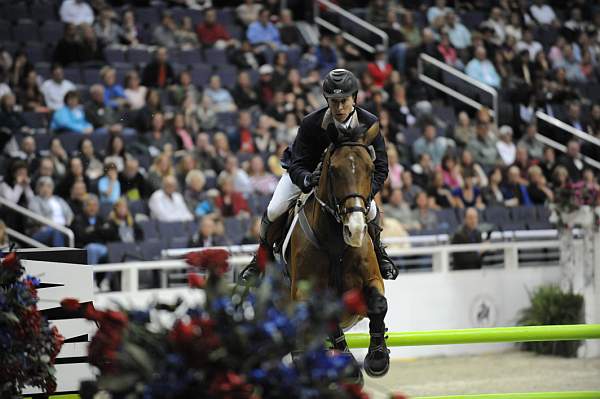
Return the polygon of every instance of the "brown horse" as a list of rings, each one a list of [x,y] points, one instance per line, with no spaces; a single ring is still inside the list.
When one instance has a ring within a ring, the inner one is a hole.
[[[321,175],[318,185],[301,210],[291,238],[290,267],[292,300],[303,300],[308,293],[298,289],[298,283],[303,280],[311,281],[313,290],[335,289],[340,296],[348,290],[358,289],[364,292],[368,310],[365,315],[344,314],[335,334],[330,337],[335,349],[349,353],[342,328],[349,328],[365,316],[370,318],[370,347],[364,363],[364,370],[371,376],[383,376],[389,368],[389,352],[385,344],[385,330],[384,319],[387,309],[387,303],[384,294],[384,286],[371,239],[367,231],[367,216],[371,203],[371,185],[374,166],[374,153],[369,145],[377,133],[377,125],[367,131],[355,129],[349,136],[342,136],[328,147],[323,157]]]

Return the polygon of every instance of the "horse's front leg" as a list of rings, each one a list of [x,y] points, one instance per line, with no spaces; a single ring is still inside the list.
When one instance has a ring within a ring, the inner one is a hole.
[[[390,363],[389,350],[386,345],[385,336],[386,331],[384,319],[387,312],[387,300],[380,290],[371,285],[365,289],[365,293],[367,305],[367,315],[369,319],[370,344],[364,362],[364,368],[366,373],[372,377],[381,377],[388,373]]]
[[[331,342],[333,350],[340,352],[340,356],[348,356],[351,360],[349,369],[347,370],[347,374],[346,376],[349,382],[362,386],[364,383],[364,379],[359,365],[353,354],[351,352],[345,338],[345,335],[341,327],[337,325],[335,330],[329,334],[329,338]]]

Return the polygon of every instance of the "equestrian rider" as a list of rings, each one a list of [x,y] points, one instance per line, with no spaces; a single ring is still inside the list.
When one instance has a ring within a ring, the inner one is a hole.
[[[321,170],[316,170],[325,149],[330,145],[333,138],[360,125],[379,130],[378,118],[355,104],[359,86],[358,81],[352,72],[345,69],[334,69],[325,77],[322,88],[329,106],[313,112],[302,120],[295,140],[291,147],[287,149],[282,159],[282,166],[289,171],[281,177],[261,222],[260,233],[260,244],[271,253],[272,247],[267,240],[270,226],[294,204],[301,192],[308,193],[318,184]],[[379,212],[373,199],[367,217],[369,233],[373,242],[382,277],[386,279],[395,279],[399,273],[380,240]],[[371,198],[381,190],[388,174],[388,166],[387,155],[383,136],[379,132],[371,144],[375,151],[374,170]],[[255,256],[251,263],[240,273],[241,281],[250,282],[259,278],[259,272]]]

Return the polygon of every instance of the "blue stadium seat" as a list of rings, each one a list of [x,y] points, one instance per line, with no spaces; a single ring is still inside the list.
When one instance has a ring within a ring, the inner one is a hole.
[[[223,7],[225,8],[221,8],[217,9],[217,18],[218,22],[224,25],[229,25],[235,23],[236,15],[235,16],[235,11],[233,8],[227,7]]]
[[[65,79],[69,80],[73,83],[75,84],[79,84],[83,83],[82,75],[81,70],[79,67],[68,67],[64,68],[64,75]]]
[[[107,62],[111,64],[113,64],[116,62],[125,62],[126,60],[126,55],[125,51],[119,48],[106,48],[104,51],[104,56]]]
[[[143,49],[135,48],[130,48],[127,53],[127,59],[129,63],[140,65],[149,63],[152,59],[152,54],[148,51]]]
[[[13,27],[12,34],[13,40],[20,43],[31,42],[36,42],[40,40],[40,37],[38,29],[38,24],[31,21],[20,21],[17,25]]]
[[[12,21],[16,21],[20,19],[28,19],[30,16],[29,11],[25,2],[17,0],[5,5],[0,8],[0,15],[2,19],[7,19]]]
[[[0,20],[0,41],[9,41],[12,39],[11,32],[11,26],[9,22],[5,20]]]
[[[187,237],[188,234],[185,227],[183,222],[160,222],[160,220],[157,224],[158,228],[158,232],[160,237],[166,237],[170,238],[177,237]]]
[[[544,220],[541,220],[537,221],[533,221],[528,223],[528,229],[531,230],[539,230],[554,229],[555,227],[554,225],[547,220],[543,221]]]
[[[159,240],[145,240],[139,244],[139,251],[143,260],[147,261],[156,260],[160,259],[162,250],[165,249],[165,245]]]
[[[159,9],[155,7],[142,7],[140,8],[135,8],[134,10],[136,22],[140,24],[153,25],[158,24],[160,20],[160,16]]]
[[[236,245],[240,244],[245,235],[249,225],[249,218],[243,219],[233,217],[228,217],[223,219],[225,230],[225,237],[229,240],[231,244]]]
[[[484,210],[484,220],[490,223],[498,225],[502,223],[510,220],[510,216],[509,209],[505,207],[489,207]]]
[[[203,87],[207,85],[209,79],[212,72],[212,66],[205,64],[197,64],[192,66],[191,72],[192,81],[195,85]]]
[[[24,112],[20,115],[22,115],[26,122],[27,126],[35,129],[46,128],[48,127],[47,115],[43,113],[29,112]]]
[[[72,153],[76,151],[83,136],[83,135],[79,133],[69,132],[59,134],[59,138],[64,148],[67,153]]]
[[[102,82],[102,80],[100,76],[100,70],[97,68],[85,68],[82,72],[82,77],[83,81],[86,85],[90,85],[97,84]]]
[[[63,35],[64,28],[62,22],[58,21],[49,20],[44,22],[44,23],[40,28],[40,37],[42,42],[54,45],[60,40]]]
[[[237,70],[234,66],[228,65],[223,65],[218,68],[217,72],[220,78],[221,78],[221,82],[222,86],[230,89],[234,87],[236,83],[237,77]]]
[[[220,67],[228,64],[227,56],[225,50],[221,49],[213,48],[208,48],[204,50],[204,56],[205,62],[211,65],[219,66]]]
[[[143,200],[138,200],[136,201],[130,201],[128,204],[129,209],[131,214],[134,216],[137,214],[141,214],[148,215],[149,213],[148,207],[145,201]]]
[[[203,62],[202,56],[199,50],[188,50],[179,52],[176,58],[180,64],[188,66],[192,66]]]
[[[549,208],[545,206],[541,205],[540,206],[536,206],[537,214],[537,218],[538,220],[543,222],[548,220],[550,216],[551,212]]]
[[[106,219],[109,217],[108,216],[112,210],[113,206],[113,204],[105,202],[103,202],[100,204],[100,208],[99,213],[102,218]]]
[[[144,240],[153,239],[158,239],[159,237],[157,229],[156,221],[154,220],[149,220],[145,221],[140,221],[138,224],[141,229],[143,233]]]
[[[512,220],[517,221],[522,221],[526,223],[537,221],[537,212],[535,207],[531,206],[518,206],[520,207],[515,207],[510,210]]]
[[[46,49],[44,44],[40,43],[28,43],[24,50],[27,55],[30,63],[34,65],[47,59],[46,54]]]
[[[45,22],[52,19],[56,19],[58,15],[53,2],[37,1],[30,5],[30,17],[35,20],[41,22]]]
[[[107,242],[108,256],[108,263],[119,263],[130,260],[139,260],[141,257],[138,247],[135,243],[115,242]]]

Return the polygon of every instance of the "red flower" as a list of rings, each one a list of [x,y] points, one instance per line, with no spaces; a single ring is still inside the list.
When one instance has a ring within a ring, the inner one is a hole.
[[[189,287],[194,288],[204,288],[205,284],[205,278],[193,272],[189,272],[191,273],[188,273],[188,281]]]
[[[94,321],[100,321],[101,317],[103,316],[103,312],[97,311],[94,307],[92,303],[90,303],[85,307],[83,315],[86,319]]]
[[[175,342],[179,344],[185,344],[190,342],[195,336],[196,329],[194,325],[192,324],[185,323],[180,320],[175,323],[169,337]]]
[[[185,258],[187,263],[192,266],[206,269],[218,276],[222,276],[228,269],[228,262],[229,252],[223,249],[207,249],[188,253]]]
[[[363,391],[361,386],[357,384],[344,384],[343,387],[345,389],[346,393],[348,393],[350,398],[355,399],[369,399],[369,398],[368,394]]]
[[[52,327],[53,341],[53,350],[51,358],[53,363],[60,351],[64,342],[64,336],[61,335],[55,325]]]
[[[390,395],[390,399],[409,399],[409,397],[401,393],[393,393]]]
[[[80,310],[81,306],[78,300],[74,298],[64,298],[60,303],[63,308],[69,312],[75,312],[79,310]]]
[[[366,314],[367,308],[364,296],[361,290],[357,289],[353,289],[344,293],[343,298],[343,302],[346,309],[349,313],[354,314]]]
[[[124,313],[119,311],[109,310],[105,312],[102,318],[102,321],[111,323],[118,327],[122,328],[126,326],[128,322],[128,316]]]
[[[15,271],[20,267],[20,265],[16,252],[11,252],[5,256],[2,261],[2,266]]]

